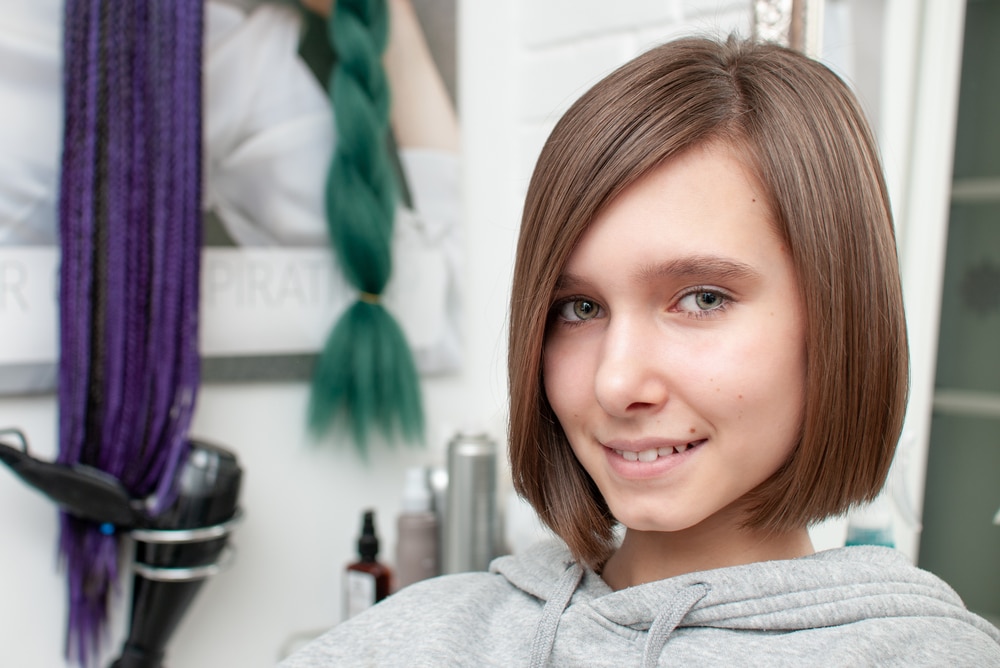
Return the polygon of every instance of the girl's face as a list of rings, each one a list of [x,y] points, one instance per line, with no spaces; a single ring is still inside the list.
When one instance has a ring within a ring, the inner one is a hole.
[[[547,397],[579,461],[596,483],[614,516],[630,530],[665,532],[681,531],[711,521],[732,528],[744,518],[738,501],[772,475],[787,460],[796,443],[803,417],[805,369],[804,314],[789,252],[777,234],[762,188],[725,145],[711,145],[694,149],[666,163],[629,188],[597,216],[573,252],[557,287],[544,349],[544,383]]]

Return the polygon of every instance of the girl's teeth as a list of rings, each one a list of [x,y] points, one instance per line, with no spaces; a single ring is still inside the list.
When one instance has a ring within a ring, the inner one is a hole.
[[[614,451],[626,460],[632,462],[639,461],[648,463],[654,461],[659,457],[663,457],[684,452],[691,447],[691,443],[673,447],[665,447],[637,452],[633,451],[616,450]]]

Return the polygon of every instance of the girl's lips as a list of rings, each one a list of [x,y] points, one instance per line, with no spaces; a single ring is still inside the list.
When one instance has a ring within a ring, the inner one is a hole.
[[[649,443],[658,447],[648,447],[644,444],[640,446],[634,445],[631,449],[613,447],[618,443],[604,445],[611,467],[620,475],[627,478],[646,478],[658,476],[672,469],[687,459],[696,448],[704,443],[708,439],[701,439],[675,445]]]

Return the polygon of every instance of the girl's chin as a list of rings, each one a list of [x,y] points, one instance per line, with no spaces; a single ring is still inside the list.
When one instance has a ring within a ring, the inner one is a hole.
[[[620,527],[622,533],[630,532],[640,534],[673,534],[685,531],[699,524],[701,518],[652,516],[648,515],[638,515],[627,510],[621,513],[615,513],[612,507],[612,512]]]
[[[640,534],[661,534],[665,537],[694,532],[709,534],[719,532],[740,531],[747,516],[745,507],[740,501],[724,508],[715,510],[707,507],[702,513],[689,505],[686,513],[666,513],[662,507],[645,509],[635,503],[624,500],[617,500],[608,505],[619,526],[622,533],[629,532]]]

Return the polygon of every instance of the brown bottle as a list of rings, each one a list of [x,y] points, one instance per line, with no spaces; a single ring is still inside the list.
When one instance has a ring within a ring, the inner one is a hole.
[[[357,543],[359,560],[347,566],[344,576],[344,620],[349,619],[387,597],[391,590],[391,572],[388,567],[377,561],[379,542],[375,532],[373,510],[366,510],[363,514],[362,531]]]

